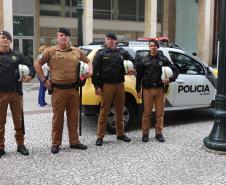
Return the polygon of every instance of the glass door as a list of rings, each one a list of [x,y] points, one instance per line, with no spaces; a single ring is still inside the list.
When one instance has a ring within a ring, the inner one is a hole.
[[[33,53],[34,47],[32,46],[34,46],[33,42],[33,38],[24,38],[20,37],[20,38],[15,37],[13,40],[13,49],[21,52],[26,56],[31,57],[33,62],[33,55],[34,51]]]

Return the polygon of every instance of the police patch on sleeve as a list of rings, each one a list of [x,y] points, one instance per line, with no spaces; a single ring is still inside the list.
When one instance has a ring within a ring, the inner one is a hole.
[[[12,61],[16,61],[17,57],[16,59],[16,56],[13,56],[11,57]]]

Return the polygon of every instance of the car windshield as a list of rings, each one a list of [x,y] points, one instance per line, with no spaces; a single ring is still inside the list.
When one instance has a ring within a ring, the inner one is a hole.
[[[81,48],[80,48],[85,55],[88,56],[89,54],[92,50],[93,49]]]

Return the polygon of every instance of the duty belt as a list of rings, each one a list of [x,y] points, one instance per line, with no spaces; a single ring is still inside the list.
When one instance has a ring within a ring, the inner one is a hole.
[[[52,83],[52,87],[54,88],[65,89],[70,89],[74,88],[78,89],[78,84],[77,83],[65,84],[60,84]]]

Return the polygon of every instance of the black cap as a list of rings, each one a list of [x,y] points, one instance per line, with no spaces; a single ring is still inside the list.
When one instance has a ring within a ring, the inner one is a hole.
[[[105,36],[114,40],[117,40],[117,38],[116,34],[112,33],[109,32],[108,34],[107,32]]]
[[[6,31],[2,31],[1,30],[0,35],[3,35],[7,37],[7,39],[11,41],[12,43],[12,38],[10,33]]]
[[[57,32],[59,32],[64,33],[66,36],[70,36],[70,32],[69,29],[63,27],[59,27],[61,28],[58,28]]]
[[[157,40],[153,39],[149,40],[149,46],[151,42],[154,42],[157,47],[159,48],[159,44]]]

